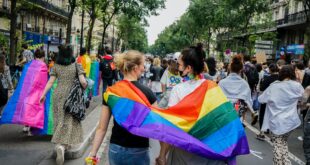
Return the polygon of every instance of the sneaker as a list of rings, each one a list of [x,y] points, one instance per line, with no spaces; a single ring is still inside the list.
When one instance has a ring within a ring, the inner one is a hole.
[[[30,127],[28,126],[24,126],[23,129],[23,133],[28,133],[30,131]]]
[[[63,146],[60,145],[56,147],[56,153],[57,155],[56,160],[56,164],[59,165],[63,165],[64,163],[64,152],[65,150]]]
[[[298,140],[303,141],[303,137],[302,136],[298,136],[297,138]]]
[[[27,132],[27,136],[29,137],[33,136],[33,135],[30,130]]]
[[[264,141],[265,139],[265,135],[263,134],[258,134],[256,138],[259,140]]]
[[[252,120],[251,124],[252,126],[256,124],[258,120],[258,115],[256,114],[252,114]]]

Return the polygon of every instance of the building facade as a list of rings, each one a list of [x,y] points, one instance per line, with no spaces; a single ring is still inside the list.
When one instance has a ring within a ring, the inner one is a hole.
[[[26,1],[19,1],[17,5],[17,35],[19,36],[19,40],[23,40],[29,44],[31,49],[34,49],[38,47],[43,47],[46,52],[53,51],[57,52],[58,51],[57,47],[65,41],[66,27],[67,22],[69,13],[68,12],[68,0],[28,0]],[[0,33],[2,33],[9,37],[10,21],[9,16],[10,12],[10,8],[11,0],[0,0]]]
[[[276,58],[279,58],[284,54],[279,52],[285,52],[285,57],[281,57],[286,59],[288,62],[292,59],[297,58],[301,59],[304,54],[305,33],[306,29],[306,25],[307,17],[304,11],[305,10],[302,1],[293,0],[287,1],[289,0],[273,0],[271,4],[271,8],[273,12],[273,19],[276,24],[276,29],[278,36],[279,42],[277,46]]]

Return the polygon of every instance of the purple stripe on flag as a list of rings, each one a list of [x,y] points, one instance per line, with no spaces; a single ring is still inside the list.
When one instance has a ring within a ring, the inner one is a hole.
[[[222,152],[221,151],[221,155],[229,155],[233,156],[245,154],[249,154],[249,149],[248,145],[247,138],[246,136],[241,136],[243,137],[239,138],[238,142],[235,144],[234,144]]]
[[[133,109],[128,116],[125,122],[122,123],[122,125],[129,125],[138,126],[136,127],[140,126],[145,119],[148,114],[149,114],[150,110],[149,108],[142,104],[137,102],[135,102],[133,106]]]
[[[222,155],[218,153],[216,153],[210,148],[205,144],[193,137],[186,133],[171,127],[165,125],[159,124],[148,124],[150,125],[145,125],[142,127],[131,126],[127,125],[123,125],[128,131],[134,134],[139,136],[151,138],[156,139],[160,141],[168,143],[175,146],[183,149],[189,152],[197,154],[210,159],[223,160],[227,160],[232,155]]]

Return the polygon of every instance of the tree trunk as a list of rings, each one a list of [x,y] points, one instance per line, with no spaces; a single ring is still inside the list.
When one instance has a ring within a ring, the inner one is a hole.
[[[102,45],[101,44],[102,48],[104,48],[105,38],[106,31],[108,26],[104,25],[104,27],[102,35],[102,39],[101,43]]]
[[[89,55],[91,49],[92,35],[93,29],[97,15],[96,17],[96,3],[93,1],[92,0],[90,15],[89,27],[87,39],[87,49],[86,49]]]
[[[95,22],[96,18],[95,20],[95,17],[91,17],[89,24],[89,28],[87,38],[87,51],[89,55],[91,49],[92,35],[93,29]]]
[[[84,34],[84,21],[85,11],[84,7],[85,3],[85,0],[82,0],[82,8],[83,6],[82,13],[81,27],[80,31],[81,29],[80,42],[80,54],[83,46]]]
[[[70,10],[67,22],[67,26],[66,37],[66,44],[70,44],[71,33],[72,27],[72,19],[74,11],[76,7],[76,0],[73,0],[69,2],[70,6]]]
[[[17,15],[17,11],[16,6],[17,0],[11,0],[11,4],[10,23],[10,61],[9,59],[10,65],[14,65],[16,60],[16,39],[17,41],[16,30]]]

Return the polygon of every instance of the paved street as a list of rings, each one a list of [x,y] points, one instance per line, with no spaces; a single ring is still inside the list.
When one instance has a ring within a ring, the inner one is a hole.
[[[56,160],[52,157],[53,153],[54,144],[50,143],[51,136],[38,136],[28,137],[22,133],[22,126],[14,125],[0,125],[0,160],[1,164],[16,165],[54,165]],[[266,141],[260,141],[255,138],[256,136],[258,124],[253,127],[247,124],[246,133],[250,146],[251,154],[238,157],[238,165],[248,165],[250,161],[252,165],[272,164],[272,149],[271,144]],[[296,138],[302,134],[301,127],[292,133],[289,139],[289,149],[291,153],[290,157],[293,165],[304,164],[299,162],[304,160],[302,146],[302,142]],[[111,130],[113,122],[110,122],[109,131],[99,151],[102,158],[100,164],[101,165],[108,165],[108,157],[107,153]],[[159,152],[159,145],[158,141],[152,140],[150,142],[150,150],[151,164],[155,164],[155,159]],[[80,158],[72,160],[66,160],[65,165],[84,165],[84,159],[90,151],[90,146],[89,146],[83,156]],[[100,103],[100,98],[96,96],[90,107],[88,113]],[[88,118],[87,120],[94,122],[98,122]],[[250,119],[249,115],[246,119]]]
[[[13,165],[35,165],[44,163],[45,160],[51,159],[53,153],[54,145],[50,141],[52,136],[35,136],[29,137],[25,135],[22,131],[23,126],[15,125],[0,125],[0,164]],[[92,102],[91,102],[90,106],[87,110],[87,114],[91,113],[94,108],[101,103],[101,97],[94,97]],[[92,122],[97,122],[96,120]],[[92,119],[87,119],[90,120]]]

